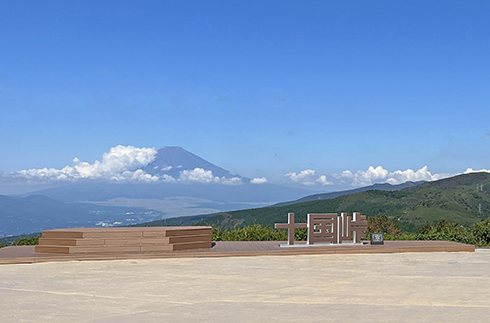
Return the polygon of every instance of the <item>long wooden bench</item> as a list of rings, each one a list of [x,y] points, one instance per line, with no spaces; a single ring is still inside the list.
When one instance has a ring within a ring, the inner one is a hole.
[[[35,253],[51,253],[74,254],[101,253],[156,252],[169,252],[178,250],[182,250],[206,248],[211,248],[212,244],[212,228],[201,226],[188,226],[186,227],[122,227],[100,228],[75,228],[46,230],[42,232],[42,236],[39,240],[39,244],[35,248]]]

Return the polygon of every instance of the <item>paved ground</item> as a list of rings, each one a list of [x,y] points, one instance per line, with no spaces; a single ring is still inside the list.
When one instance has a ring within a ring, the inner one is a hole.
[[[68,262],[7,265],[0,266],[0,321],[5,322],[266,322],[488,322],[490,318],[490,249],[479,249],[472,253],[416,253],[394,254],[278,256],[214,258],[192,258]]]

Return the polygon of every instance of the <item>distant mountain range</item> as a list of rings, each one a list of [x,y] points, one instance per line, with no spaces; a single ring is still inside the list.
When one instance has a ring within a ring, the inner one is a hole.
[[[313,212],[345,212],[360,211],[370,216],[381,214],[398,217],[408,230],[426,222],[440,219],[455,220],[464,225],[470,225],[490,215],[490,173],[473,173],[431,182],[408,182],[400,185],[378,184],[345,191],[315,194],[311,190],[271,184],[251,184],[249,179],[229,172],[179,147],[165,147],[159,150],[155,160],[143,169],[150,174],[162,176],[166,174],[177,179],[183,170],[191,171],[197,168],[212,172],[215,177],[226,178],[237,177],[242,181],[242,185],[232,185],[178,181],[170,182],[119,184],[104,182],[85,181],[15,196],[0,195],[0,235],[12,235],[61,227],[124,225],[152,222],[144,225],[188,225],[205,219],[209,223],[229,228],[256,223],[268,225],[285,221],[288,212],[296,212],[298,220]]]
[[[138,224],[145,225],[188,225],[205,220],[215,215],[215,208],[223,207],[219,203],[202,201],[194,199],[180,199],[184,203],[192,203],[188,209],[196,211],[186,215],[178,213],[179,217],[172,217],[172,210],[163,208],[159,210],[154,208],[150,209],[160,197],[166,194],[188,193],[190,185],[179,184],[155,185],[148,186],[144,184],[128,184],[86,183],[41,191],[47,195],[32,195],[24,197],[17,197],[0,195],[0,235],[16,235],[34,232],[39,232],[44,229],[68,227],[130,225]],[[378,184],[352,190],[321,194],[309,195],[293,202],[285,202],[273,206],[297,204],[301,201],[327,199],[357,192],[378,189],[389,191],[394,191],[417,184],[408,182],[400,185]],[[223,199],[235,197],[239,200],[239,196],[230,195],[229,188],[222,185],[215,185],[195,184],[194,192],[199,192],[202,197],[212,187],[220,193]],[[114,198],[120,202],[129,201],[131,205],[141,200],[142,207],[104,206],[103,199]],[[255,198],[260,200],[260,195],[264,193],[263,187],[271,190],[275,186],[259,186]],[[247,203],[234,202],[225,204],[229,207],[233,206],[238,209],[243,206],[248,207]],[[91,199],[92,203],[81,203],[73,200],[82,196]],[[62,202],[45,196],[57,196]],[[98,198],[101,205],[94,204]],[[207,210],[206,214],[202,214],[202,210]],[[217,212],[222,215],[227,212]]]
[[[177,180],[173,182],[141,183],[115,183],[99,181],[83,181],[48,189],[39,190],[14,196],[0,196],[0,235],[7,234],[29,233],[33,231],[58,227],[66,227],[129,224],[171,217],[189,216],[206,213],[213,213],[267,205],[280,201],[295,199],[312,193],[310,189],[297,188],[271,184],[251,184],[248,178],[233,174],[179,147],[165,147],[158,150],[155,160],[142,169],[152,175],[168,175]],[[239,185],[230,185],[219,183],[207,183],[183,181],[178,180],[182,171],[194,171],[197,167],[212,172],[212,176],[226,179],[237,178],[243,183]],[[126,216],[127,212],[136,216]]]
[[[366,190],[355,193],[341,195],[333,198],[317,199],[318,195],[314,195],[315,199],[306,202],[275,206],[226,212],[206,217],[206,223],[216,225],[226,229],[230,229],[256,223],[264,225],[270,225],[287,221],[287,215],[290,211],[296,214],[297,221],[305,220],[307,213],[348,212],[358,211],[370,216],[385,214],[399,219],[399,223],[405,230],[414,231],[419,226],[428,222],[432,223],[441,219],[449,221],[456,221],[462,225],[470,226],[477,222],[490,217],[490,173],[481,172],[461,175],[432,182],[427,182],[414,186],[408,183],[408,187],[396,191],[384,190]],[[307,200],[313,198],[310,196],[305,198]],[[326,194],[321,196],[335,196]]]
[[[328,199],[332,199],[341,196],[345,195],[358,193],[370,190],[389,191],[397,191],[405,188],[420,185],[426,181],[422,181],[414,182],[409,181],[401,184],[394,185],[387,183],[379,183],[372,185],[355,189],[336,192],[315,194],[304,197],[294,201],[284,202],[278,203],[272,206],[284,206],[311,201]]]

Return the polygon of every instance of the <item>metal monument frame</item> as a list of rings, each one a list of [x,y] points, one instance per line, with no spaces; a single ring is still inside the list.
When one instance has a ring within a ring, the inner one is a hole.
[[[354,243],[362,243],[360,240],[366,238],[367,222],[367,218],[359,212],[353,212],[352,215],[342,212],[340,215],[336,213],[313,213],[307,215],[307,223],[295,223],[295,213],[288,213],[288,223],[275,223],[275,229],[288,229],[288,245],[291,246],[295,244],[294,234],[296,229],[303,228],[307,228],[308,236],[307,241],[307,245],[311,245],[320,243],[341,244],[345,242]]]

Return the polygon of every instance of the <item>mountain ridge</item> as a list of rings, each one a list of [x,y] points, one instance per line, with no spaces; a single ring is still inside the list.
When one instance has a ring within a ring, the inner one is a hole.
[[[274,206],[285,206],[305,202],[317,200],[330,199],[345,195],[357,193],[370,190],[391,191],[395,191],[410,187],[416,186],[426,182],[424,181],[413,182],[408,180],[407,182],[400,184],[395,185],[387,183],[376,183],[372,185],[358,188],[350,190],[338,191],[336,192],[322,193],[306,196],[295,201],[283,202],[272,205]]]
[[[447,221],[455,221],[465,226],[471,226],[475,223],[490,217],[490,173],[481,172],[479,173],[463,174],[437,181],[429,182],[395,191],[389,191],[369,190],[362,192],[344,195],[331,199],[316,200],[283,206],[274,206],[228,212],[207,218],[205,223],[215,225],[226,229],[230,229],[253,224],[271,225],[286,221],[287,213],[295,213],[298,221],[305,220],[307,213],[346,212],[361,212],[369,216],[386,214],[391,217],[397,218],[404,229],[411,231],[415,230],[418,226],[443,219]],[[479,189],[475,188],[478,183]]]

